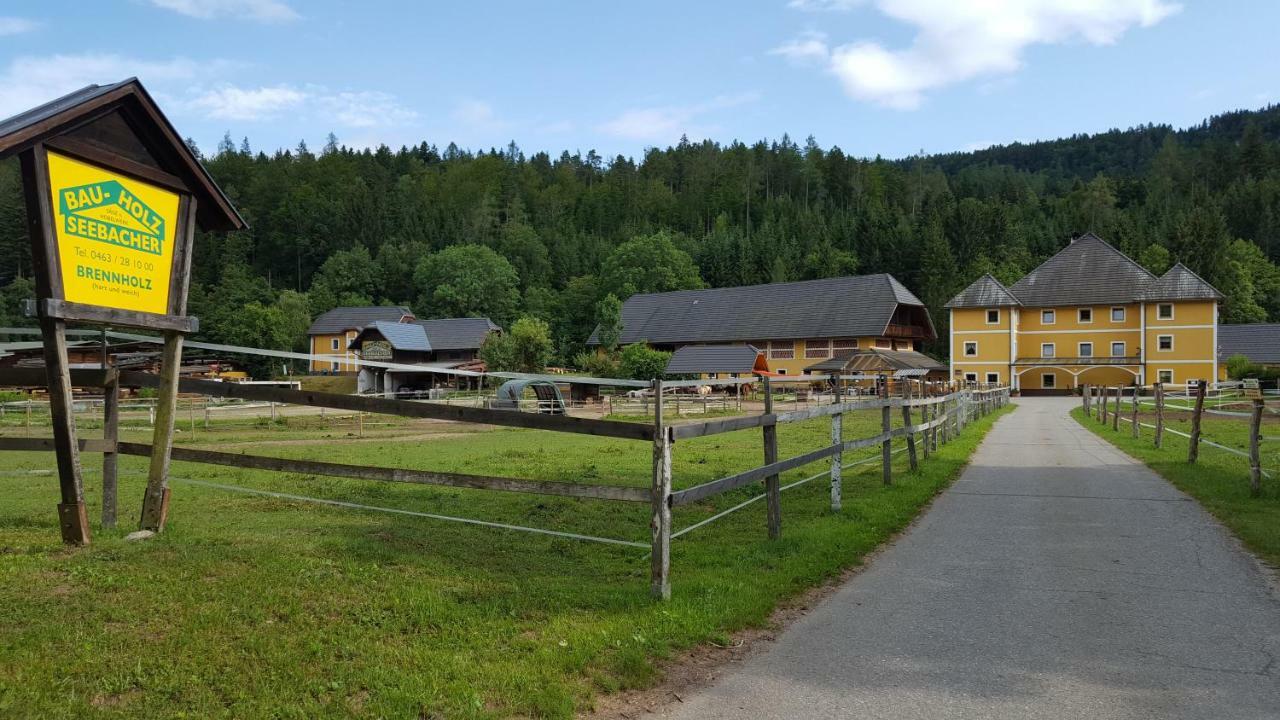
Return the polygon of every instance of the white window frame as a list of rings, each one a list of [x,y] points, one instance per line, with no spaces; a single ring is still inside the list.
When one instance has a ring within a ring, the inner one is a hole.
[[[1052,358],[1056,357],[1056,343],[1048,342],[1050,343],[1041,343],[1041,358]],[[1048,349],[1049,353],[1046,353],[1046,349]]]
[[[1126,357],[1127,344],[1123,341],[1113,341],[1110,343],[1111,357]],[[1120,352],[1116,353],[1116,346],[1120,346]]]
[[[978,354],[978,341],[964,341],[962,355],[966,357],[976,357]]]
[[[1052,325],[1056,324],[1056,310],[1051,309],[1041,310],[1041,325]]]
[[[1157,336],[1157,341],[1156,352],[1170,352],[1174,351],[1175,343],[1173,334],[1161,334]],[[1161,347],[1162,341],[1164,338],[1168,338],[1169,342],[1168,348]]]
[[[1174,371],[1173,369],[1156,369],[1156,376],[1157,382],[1164,384],[1174,384],[1175,380]],[[1168,376],[1168,380],[1161,379],[1166,373]]]
[[[1126,309],[1122,306],[1112,306],[1110,309],[1110,318],[1112,323],[1121,323],[1125,322],[1127,314]],[[1120,315],[1119,319],[1116,318],[1116,313],[1118,310]]]
[[[331,351],[339,351],[340,347],[339,346],[340,339],[336,337],[331,338]]]
[[[785,368],[778,368],[775,372],[780,375],[787,375],[788,373],[787,369]]]
[[[718,373],[708,373],[708,379],[718,379]]]
[[[986,309],[986,325],[999,325],[1001,321],[1000,315],[1001,311],[998,309]],[[991,320],[993,312],[995,315],[995,320]]]
[[[1156,320],[1171,320],[1175,319],[1175,311],[1173,303],[1158,303],[1156,310]],[[1169,311],[1167,317],[1162,312],[1164,308],[1168,308]]]
[[[986,382],[989,384],[999,384],[999,372],[986,372]]]
[[[1041,378],[1041,389],[1056,389],[1056,374],[1051,372],[1049,373],[1042,373]]]
[[[977,372],[964,372],[964,380],[966,383],[971,382],[976,383],[978,375]]]
[[[1077,309],[1077,318],[1079,324],[1093,324],[1093,307],[1082,307]],[[1083,314],[1087,312],[1089,314],[1089,318],[1085,320]]]
[[[1077,357],[1082,358],[1094,358],[1093,349],[1093,342],[1091,341],[1078,342]],[[1088,354],[1085,354],[1084,350],[1087,345],[1088,349]]]

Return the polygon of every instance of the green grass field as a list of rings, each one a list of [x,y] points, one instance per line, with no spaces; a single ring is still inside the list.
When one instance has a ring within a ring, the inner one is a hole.
[[[1204,444],[1200,448],[1198,461],[1193,465],[1187,462],[1189,440],[1167,432],[1164,436],[1161,449],[1153,446],[1153,430],[1142,427],[1140,438],[1134,439],[1126,414],[1122,416],[1119,431],[1112,431],[1110,422],[1105,428],[1096,419],[1086,418],[1079,407],[1071,412],[1078,421],[1131,456],[1145,463],[1180,489],[1193,497],[1237,535],[1248,548],[1273,567],[1280,567],[1280,419],[1266,418],[1263,427],[1263,437],[1275,438],[1261,444],[1261,466],[1272,475],[1262,479],[1262,497],[1254,498],[1249,495],[1249,467],[1247,459]],[[1249,437],[1248,420],[1205,414],[1202,424],[1202,438],[1247,452]],[[1186,433],[1190,432],[1190,418],[1188,413],[1175,413],[1166,418],[1166,426]],[[1154,417],[1148,413],[1140,414],[1141,422],[1154,424]]]
[[[55,522],[57,492],[50,454],[6,453],[0,473],[0,717],[118,717],[411,717],[566,717],[591,706],[594,694],[656,683],[661,661],[693,645],[764,623],[777,604],[841,572],[906,525],[959,471],[994,418],[985,418],[935,455],[916,474],[905,471],[905,454],[895,456],[895,485],[882,487],[877,462],[845,470],[843,512],[831,513],[824,477],[783,494],[783,540],[768,542],[762,502],[675,540],[672,554],[673,600],[662,604],[649,600],[646,550],[229,492],[183,481],[191,479],[382,506],[647,542],[648,506],[343,480],[175,463],[170,525],[163,535],[142,543],[123,542],[140,507],[143,459],[121,458],[121,528],[110,532],[96,527],[100,474],[86,474],[96,542],[85,550],[62,547]],[[182,439],[193,446],[339,461],[638,486],[649,484],[650,444],[517,429],[356,440],[337,430],[282,432],[274,428],[235,427]],[[759,430],[678,442],[673,461],[677,488],[689,486],[759,464],[762,450]],[[829,442],[829,421],[822,419],[782,427],[779,455],[788,457]],[[761,491],[754,486],[675,511],[677,530]],[[846,438],[876,434],[879,413],[846,418]],[[784,483],[820,472],[824,463],[785,475]],[[84,455],[85,467],[97,468],[101,456]]]

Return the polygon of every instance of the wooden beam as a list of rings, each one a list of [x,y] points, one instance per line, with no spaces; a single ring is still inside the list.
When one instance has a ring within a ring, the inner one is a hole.
[[[766,511],[768,536],[771,541],[781,538],[780,470],[765,474]],[[777,463],[777,424],[763,425],[763,452],[765,468]],[[765,395],[764,404],[765,414],[773,415],[773,395],[769,376],[764,376],[763,386]]]
[[[48,387],[48,376],[45,368],[12,368],[0,368],[0,386],[19,387]],[[108,382],[113,370],[88,369],[70,369],[70,379],[72,387],[104,387]]]
[[[673,439],[663,420],[663,382],[661,378],[653,380],[653,390],[655,401],[653,461],[653,475],[650,493],[651,511],[651,580],[650,593],[653,598],[660,600],[669,600],[671,595],[670,576],[670,552],[672,523],[671,504],[672,470],[672,447]]]
[[[683,490],[672,492],[670,504],[674,507],[684,505],[754,483],[773,475],[779,474],[823,459],[836,453],[839,448],[833,445],[825,447],[794,457],[771,463]]]
[[[115,528],[117,521],[118,495],[118,457],[116,446],[119,436],[119,395],[120,389],[118,372],[110,371],[111,381],[104,386],[103,439],[110,449],[103,449],[103,472],[102,483],[103,493],[101,515],[101,523],[104,528]]]
[[[96,165],[105,167],[144,182],[159,186],[177,193],[188,194],[192,192],[189,186],[179,177],[128,158],[77,137],[66,135],[49,138],[45,143],[50,149]]]
[[[20,438],[0,438],[0,451],[54,451],[56,447],[54,438],[38,438],[22,437]],[[77,439],[77,446],[80,452],[112,452],[117,445],[109,441],[89,438],[89,439]]]
[[[42,300],[42,311],[46,316],[68,320],[84,321],[104,324],[117,327],[123,326],[148,329],[193,333],[199,330],[199,322],[197,318],[141,312],[89,305],[54,299]]]
[[[187,378],[181,378],[178,384],[179,391],[185,393],[289,404],[373,413],[575,433],[634,440],[653,441],[654,428],[647,424],[600,420],[514,411],[474,408],[364,396],[317,392]],[[121,376],[125,386],[159,387],[159,376],[137,372],[124,372]]]
[[[166,331],[161,360],[161,375],[157,376],[159,391],[157,400],[148,478],[140,521],[140,529],[158,532],[163,530],[167,517],[170,492],[168,485],[168,475],[174,430],[179,378],[182,354],[183,334],[173,331]]]

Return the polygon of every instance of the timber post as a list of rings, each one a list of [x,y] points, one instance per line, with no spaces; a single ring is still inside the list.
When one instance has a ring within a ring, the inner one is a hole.
[[[1206,381],[1198,380],[1196,387],[1196,396],[1192,418],[1188,454],[1188,463],[1195,463],[1198,458],[1198,453],[1201,434],[1201,420],[1203,412],[1206,390]]]
[[[883,483],[886,487],[892,484],[891,458],[892,460],[891,449],[892,439],[890,435],[891,429],[891,401],[886,392],[882,409],[882,433],[886,436],[881,444],[882,478]]]
[[[653,392],[656,399],[655,408],[653,450],[653,476],[651,492],[651,539],[652,545],[650,594],[654,599],[669,600],[671,596],[670,575],[670,553],[672,524],[670,498],[672,482],[672,462],[671,455],[672,435],[664,425],[661,398],[663,383],[660,378],[653,381]]]
[[[923,459],[927,460],[931,454],[930,439],[932,428],[929,427],[931,419],[931,412],[932,404],[927,402],[920,406],[921,416],[921,424],[926,426],[921,435],[921,449]],[[929,393],[926,385],[922,381],[921,392],[921,396],[925,401],[929,400]]]
[[[1086,416],[1089,416],[1091,387],[1088,383],[1083,384],[1081,389],[1082,403],[1082,408]]]
[[[147,482],[139,528],[159,532],[163,530],[167,517],[169,498],[168,475],[177,409],[177,390],[182,351],[183,334],[168,330],[165,334],[161,364],[160,383],[156,405],[156,415],[152,442],[153,450],[150,460]]]
[[[766,477],[765,484],[768,536],[772,541],[781,538],[780,475],[774,474]],[[764,464],[769,465],[777,462],[777,423],[770,423],[763,426],[763,442]],[[768,376],[763,376],[764,411],[766,415],[773,415],[773,396],[771,383]]]
[[[1261,477],[1262,473],[1260,459],[1260,447],[1261,425],[1264,407],[1264,401],[1261,397],[1252,399],[1252,407],[1250,427],[1249,459],[1250,467],[1250,497],[1259,497],[1261,493]]]
[[[117,521],[118,493],[118,455],[115,445],[119,439],[119,396],[120,386],[118,370],[107,370],[104,362],[104,368],[108,373],[104,389],[103,434],[105,446],[103,457],[102,500],[101,523],[104,528],[115,528]]]
[[[1136,438],[1140,437],[1139,410],[1139,386],[1135,383],[1133,392],[1132,401],[1131,414],[1132,436]]]
[[[918,460],[915,433],[910,430],[912,422],[910,406],[907,401],[911,399],[910,380],[904,380],[902,393],[904,401],[902,407],[902,415],[909,460],[909,467],[912,472],[918,470]]]
[[[1163,383],[1157,382],[1154,387],[1155,401],[1155,418],[1154,445],[1158,450],[1162,445],[1162,439],[1164,428],[1164,387]]]
[[[1122,412],[1121,408],[1123,392],[1123,386],[1116,386],[1112,418],[1112,427],[1113,431],[1118,431],[1120,416]]]
[[[844,480],[844,470],[845,455],[843,449],[845,441],[845,416],[844,411],[831,415],[831,445],[837,449],[831,456],[831,512],[840,512],[842,491],[841,484]],[[836,377],[836,405],[844,405],[844,395],[841,391],[841,379]]]
[[[1108,420],[1109,387],[1105,385],[1100,387],[1100,404],[1099,421],[1105,426]]]

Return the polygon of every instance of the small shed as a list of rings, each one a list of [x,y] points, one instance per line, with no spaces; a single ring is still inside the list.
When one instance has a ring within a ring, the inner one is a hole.
[[[722,374],[732,377],[769,372],[768,363],[764,353],[751,345],[688,345],[677,349],[672,355],[664,371],[664,375],[690,375],[707,376],[712,379]]]

